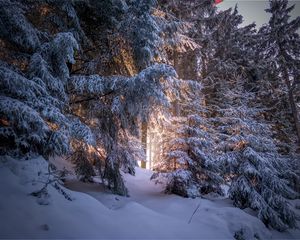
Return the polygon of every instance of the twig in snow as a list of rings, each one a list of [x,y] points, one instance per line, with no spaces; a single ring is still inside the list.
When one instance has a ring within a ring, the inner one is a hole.
[[[191,216],[188,222],[188,224],[190,224],[192,220],[193,217],[199,208],[201,203],[200,201],[199,203]]]

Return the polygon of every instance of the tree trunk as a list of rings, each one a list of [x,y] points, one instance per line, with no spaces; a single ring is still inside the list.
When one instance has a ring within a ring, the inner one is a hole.
[[[147,153],[147,123],[142,123],[142,129],[141,140],[143,148],[145,152],[145,156]],[[141,168],[146,168],[146,161],[141,161]]]
[[[291,90],[290,89],[288,93],[289,97],[289,101],[291,105],[291,108],[295,124],[295,126],[298,138],[298,145],[300,145],[300,121],[298,112],[297,108],[293,94],[293,91]]]
[[[288,72],[286,68],[284,68],[283,71],[283,76],[288,89],[288,98],[292,113],[294,121],[296,131],[298,139],[298,145],[300,145],[300,122],[297,108],[293,94],[293,90],[291,86],[290,79],[289,81],[289,76]]]

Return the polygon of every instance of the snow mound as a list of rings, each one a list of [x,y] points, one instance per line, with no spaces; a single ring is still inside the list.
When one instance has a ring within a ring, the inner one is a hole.
[[[86,184],[73,180],[67,183],[66,187],[80,192],[72,191],[66,188],[60,187],[72,199],[68,199],[51,183],[48,188],[44,201],[30,194],[44,187],[44,182],[49,179],[48,170],[48,163],[42,157],[28,160],[16,160],[8,157],[0,158],[0,187],[1,191],[0,206],[0,238],[90,238],[143,239],[160,239],[164,238],[173,239],[232,239],[241,236],[247,239],[293,238],[297,238],[299,231],[288,233],[279,234],[271,232],[254,216],[232,206],[230,200],[218,199],[214,201],[203,199],[188,199],[172,195],[163,194],[163,185],[157,184],[149,180],[153,172],[137,168],[135,177],[124,173],[125,182],[129,189],[130,198],[110,194],[98,184]]]

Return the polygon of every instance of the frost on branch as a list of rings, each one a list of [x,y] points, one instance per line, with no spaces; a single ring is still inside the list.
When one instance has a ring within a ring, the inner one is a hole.
[[[174,101],[177,102],[177,106],[172,106],[180,110],[175,110],[179,116],[168,117],[168,121],[164,122],[158,141],[159,149],[155,152],[154,169],[162,173],[168,178],[167,191],[187,197],[194,197],[213,192],[218,194],[222,194],[220,184],[224,181],[219,174],[220,170],[218,165],[215,161],[214,151],[212,151],[214,140],[211,136],[213,136],[207,120],[203,117],[204,107],[201,103],[203,96],[201,92],[202,85],[197,82],[190,80],[177,80],[175,84],[178,88],[173,97]]]
[[[0,96],[1,113],[0,116],[5,121],[7,126],[1,128],[1,138],[6,145],[1,146],[1,153],[9,153],[8,151],[16,152],[16,154],[23,153],[21,154],[33,152],[45,155],[49,152],[57,154],[62,154],[68,152],[68,144],[64,135],[51,131],[49,127],[46,123],[36,111],[20,101],[8,97]]]
[[[79,47],[75,39],[71,33],[58,33],[52,41],[43,44],[38,52],[32,55],[31,59],[28,73],[30,77],[38,77],[42,79],[51,95],[57,98],[62,101],[66,101],[67,97],[65,90],[65,86],[66,82],[69,77],[69,71],[67,63],[75,63],[74,56],[74,49],[78,49]]]
[[[112,104],[111,108],[113,113],[119,116],[123,127],[129,126],[130,118],[138,117],[139,118],[145,120],[149,114],[151,108],[157,105],[168,105],[168,101],[165,94],[168,89],[164,87],[166,86],[167,78],[176,76],[175,70],[170,66],[162,64],[156,64],[142,71],[134,77],[115,76],[105,77],[97,75],[87,76],[72,76],[68,82],[68,91],[77,96],[94,97],[95,100],[106,96],[112,96]]]
[[[65,84],[66,80],[69,76],[69,71],[67,66],[67,62],[74,62],[74,48],[78,48],[77,43],[71,33],[58,33],[52,41],[44,43],[38,51],[31,56],[27,73],[23,76],[19,71],[8,64],[1,62],[0,68],[1,104],[1,137],[8,140],[1,149],[2,153],[8,154],[13,151],[16,154],[23,154],[38,153],[47,156],[55,154],[60,155],[68,153],[70,149],[69,143],[71,138],[77,138],[89,144],[94,144],[93,135],[87,126],[84,126],[79,120],[67,115],[64,111],[66,105],[67,95],[65,91]]]
[[[164,148],[163,162],[159,164],[165,163],[172,169],[169,174],[169,182],[166,190],[187,197],[194,197],[213,192],[222,195],[223,193],[219,185],[224,181],[219,174],[219,166],[215,161],[211,150],[213,142],[208,133],[202,130],[204,123],[200,116],[194,115],[190,115],[185,118],[178,118],[172,122],[173,126],[173,131],[176,135],[170,141],[165,143]]]
[[[54,98],[50,96],[39,79],[30,80],[9,68],[3,64],[0,68],[0,84],[1,88],[0,92],[1,96],[1,118],[5,123],[3,127],[2,136],[5,140],[7,137],[12,145],[7,150],[5,145],[3,151],[14,149],[17,154],[19,150],[21,153],[36,152],[43,154],[49,152],[50,138],[53,139],[51,128],[46,121],[52,122],[54,124],[67,122],[65,117],[56,106],[58,105],[58,101]],[[58,140],[65,146],[61,148],[62,152],[58,151],[59,146],[51,147],[55,153],[65,153],[68,148],[63,140]],[[13,134],[14,138],[9,139]],[[10,129],[10,131],[4,130],[5,129]]]
[[[259,123],[253,118],[259,111],[255,109],[239,107],[241,108],[226,110],[226,118],[218,119],[223,122],[223,129],[226,129],[228,137],[223,140],[220,145],[227,149],[225,153],[221,155],[220,160],[222,164],[232,176],[232,183],[229,190],[229,197],[233,200],[235,205],[241,208],[250,208],[257,211],[259,218],[267,225],[281,231],[291,228],[296,227],[296,215],[287,199],[295,199],[298,195],[290,186],[288,179],[282,175],[282,169],[291,169],[290,163],[282,161],[282,156],[278,153],[275,145],[270,137],[271,133],[268,124]]]
[[[172,78],[176,76],[175,70],[170,66],[163,64],[154,64],[133,77],[115,76],[104,76],[94,75],[90,76],[76,75],[70,77],[67,84],[68,90],[71,94],[71,102],[75,109],[79,109],[83,106],[90,110],[87,116],[87,122],[89,122],[93,132],[95,134],[97,147],[102,148],[104,153],[102,157],[104,172],[104,179],[106,177],[108,186],[115,192],[119,194],[126,194],[125,187],[121,187],[123,183],[119,171],[120,168],[134,175],[134,167],[136,164],[136,160],[141,158],[141,147],[140,143],[132,144],[128,141],[136,140],[134,136],[138,136],[139,130],[139,123],[147,121],[151,112],[156,108],[169,106],[169,101],[166,93],[170,91],[170,82],[174,80]]]
[[[0,37],[5,39],[26,50],[31,50],[31,51],[36,49],[40,46],[40,42],[38,37],[37,32],[33,27],[26,19],[24,15],[24,11],[22,8],[22,4],[18,2],[9,0],[0,0]]]

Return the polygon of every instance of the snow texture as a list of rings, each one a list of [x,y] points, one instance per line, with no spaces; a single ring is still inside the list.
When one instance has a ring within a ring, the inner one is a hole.
[[[184,239],[188,238],[199,239],[233,239],[234,234],[242,234],[244,239],[269,239],[274,238],[287,239],[299,237],[299,230],[290,230],[284,233],[272,232],[267,229],[262,222],[252,215],[251,211],[245,211],[232,207],[230,201],[225,199],[210,200],[206,199],[188,199],[173,195],[166,195],[162,193],[163,186],[148,180],[153,172],[136,168],[136,176],[124,175],[130,194],[129,198],[113,195],[102,190],[101,185],[67,180],[66,186],[76,191],[71,191],[63,187],[60,188],[71,197],[71,201],[66,199],[60,192],[50,184],[48,188],[48,195],[44,195],[44,199],[33,197],[30,193],[40,189],[44,180],[48,179],[47,172],[48,164],[42,157],[28,160],[16,160],[9,157],[2,157],[0,163],[0,186],[1,190],[0,207],[1,222],[0,227],[0,238],[89,238],[106,239],[110,238],[125,239]],[[68,167],[62,159],[56,159],[55,162],[61,169],[64,165]]]

